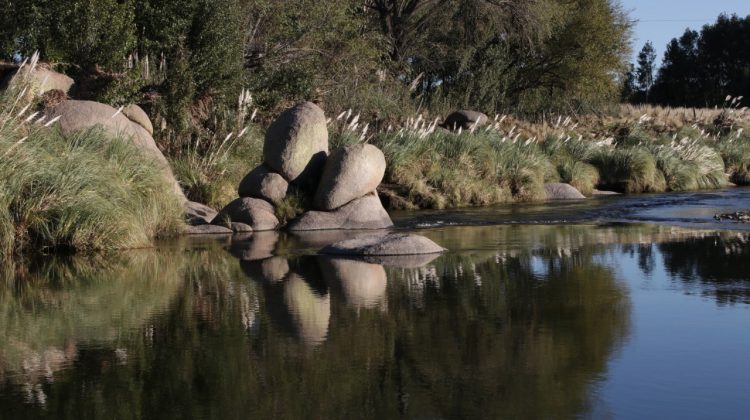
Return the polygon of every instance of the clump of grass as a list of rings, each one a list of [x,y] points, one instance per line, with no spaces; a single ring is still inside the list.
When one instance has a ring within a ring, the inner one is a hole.
[[[0,247],[6,256],[16,250],[36,250],[62,247],[82,251],[149,246],[153,238],[178,232],[182,227],[182,208],[172,188],[155,163],[126,141],[109,138],[99,130],[87,131],[67,139],[54,130],[41,128],[32,130],[24,141],[12,130],[0,130]]]
[[[251,169],[260,164],[262,155],[262,136],[258,130],[252,129],[245,132],[235,138],[227,136],[220,140],[215,137],[204,140],[206,144],[202,149],[195,147],[188,147],[183,151],[169,158],[176,176],[188,199],[202,203],[219,209],[237,197],[237,187],[242,179]]]
[[[182,207],[169,181],[164,177],[159,165],[129,141],[110,137],[100,130],[92,129],[67,138],[54,128],[54,120],[38,125],[38,117],[30,118],[26,115],[34,105],[30,103],[23,105],[24,90],[20,92],[6,92],[0,99],[0,256],[8,256],[19,251],[66,248],[81,251],[149,246],[155,237],[171,234],[182,230]]]
[[[422,208],[437,208],[484,205],[514,201],[525,201],[543,198],[545,180],[555,176],[554,168],[541,150],[529,142],[519,142],[504,136],[494,130],[483,130],[460,132],[451,132],[436,128],[436,123],[430,123],[421,128],[402,129],[377,135],[371,140],[384,151],[388,164],[386,182],[398,186],[397,190],[404,191],[408,202]]]
[[[298,190],[294,190],[287,194],[287,195],[281,202],[274,206],[276,216],[282,225],[283,225],[299,216],[312,207],[311,204],[311,199]]]
[[[592,142],[579,139],[573,139],[567,136],[561,137],[555,137],[549,136],[542,145],[544,152],[548,155],[558,174],[560,181],[571,185],[578,189],[583,195],[591,195],[599,182],[600,178],[598,169],[589,163],[586,162],[593,157],[593,151],[595,147]]]
[[[722,139],[717,145],[725,164],[727,172],[731,181],[736,184],[745,186],[750,184],[750,136],[744,134],[740,132],[737,134],[731,135]]]
[[[601,178],[601,184],[606,188],[627,193],[658,192],[666,192],[667,186],[663,173],[657,168],[656,159],[649,151],[641,147],[614,147],[598,149],[591,159],[591,164],[598,168]]]
[[[237,186],[245,175],[262,161],[263,136],[260,130],[252,123],[256,115],[255,111],[250,115],[249,110],[252,104],[252,98],[248,91],[243,91],[240,95],[236,109],[209,108],[213,114],[204,118],[214,122],[211,129],[194,127],[192,131],[186,133],[168,129],[160,131],[157,136],[159,143],[164,145],[176,176],[188,199],[209,205],[216,208],[221,208],[237,196]]]

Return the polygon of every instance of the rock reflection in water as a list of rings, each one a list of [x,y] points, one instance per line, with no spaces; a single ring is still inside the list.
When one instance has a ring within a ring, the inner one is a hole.
[[[318,261],[326,283],[334,287],[339,291],[344,302],[355,308],[379,308],[387,311],[387,301],[386,297],[387,277],[383,265],[369,263],[350,259],[338,258],[319,257]]]

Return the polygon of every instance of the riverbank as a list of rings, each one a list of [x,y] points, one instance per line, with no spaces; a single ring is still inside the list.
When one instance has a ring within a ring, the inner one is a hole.
[[[620,115],[584,116],[579,118],[561,117],[535,122],[519,120],[509,116],[497,116],[485,126],[472,129],[450,132],[419,116],[402,127],[389,129],[359,138],[351,135],[349,125],[339,132],[341,142],[367,141],[380,147],[386,155],[388,166],[385,183],[380,192],[390,209],[434,209],[516,202],[540,201],[546,199],[544,184],[552,182],[570,183],[588,197],[597,189],[629,194],[690,191],[722,188],[732,184],[741,186],[750,184],[750,135],[746,132],[750,122],[744,109],[726,108],[722,110],[688,110],[623,106]]]

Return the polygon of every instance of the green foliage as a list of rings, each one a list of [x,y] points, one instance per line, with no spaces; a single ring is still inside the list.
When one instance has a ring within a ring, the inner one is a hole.
[[[720,15],[714,24],[706,25],[699,32],[688,28],[681,37],[673,39],[667,46],[662,66],[651,92],[651,102],[673,106],[709,107],[722,105],[728,95],[750,97],[750,74],[747,70],[750,63],[750,17]]]
[[[3,14],[5,21],[2,30],[2,55],[8,56],[17,51],[28,57],[36,50],[40,51],[45,59],[73,64],[83,68],[87,68],[98,65],[106,69],[119,70],[135,44],[134,5],[131,0],[74,0],[66,1],[36,0],[23,0],[17,1],[3,0],[0,4],[2,10],[15,12]]]

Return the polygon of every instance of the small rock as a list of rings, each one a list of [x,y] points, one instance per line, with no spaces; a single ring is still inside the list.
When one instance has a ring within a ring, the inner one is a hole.
[[[151,121],[149,117],[146,113],[139,105],[132,104],[122,109],[122,114],[126,116],[128,119],[144,128],[150,135],[153,135],[154,129]]]
[[[316,185],[324,166],[328,151],[328,135],[327,124],[324,112],[316,105],[310,102],[304,102],[283,112],[267,131],[263,148],[264,163],[275,172],[280,174],[288,181],[298,185],[311,186]]]
[[[203,224],[205,225],[190,226],[189,225],[185,232],[188,235],[222,235],[233,234],[232,230],[222,226]]]
[[[244,233],[253,232],[253,230],[251,226],[243,223],[234,222],[232,223],[231,224],[231,230],[235,233]]]
[[[486,125],[489,120],[486,114],[480,112],[469,110],[460,110],[452,113],[448,116],[443,124],[443,127],[451,130],[455,130],[459,128],[466,130],[475,127],[477,128]]]
[[[548,200],[574,200],[585,199],[586,197],[575,188],[568,184],[562,183],[548,183],[544,185],[546,192]]]
[[[343,241],[323,248],[320,253],[330,255],[371,256],[388,256],[411,255],[436,254],[447,251],[431,240],[422,236],[411,234],[390,234],[385,236],[369,236]]]
[[[333,152],[327,159],[314,200],[314,204],[318,209],[329,211],[340,207],[375,190],[382,180],[386,169],[386,162],[384,154],[375,146],[368,144],[358,144],[340,148]]]
[[[384,229],[394,226],[387,212],[383,207],[378,196],[372,193],[354,201],[332,212],[318,211],[310,211],[305,213],[289,225],[289,231],[333,230],[338,229]]]
[[[274,230],[278,227],[279,222],[275,215],[273,206],[265,200],[244,197],[234,200],[221,210],[217,216],[212,220],[211,224],[222,225],[230,223],[243,223],[251,226],[254,231]]]
[[[68,94],[75,82],[72,78],[64,74],[56,72],[40,65],[37,65],[30,76],[28,74],[29,69],[28,66],[23,69],[19,72],[15,72],[3,85],[11,87],[25,79],[27,77],[37,94],[41,95],[52,90],[60,90]]]
[[[264,164],[254,169],[245,176],[239,185],[238,192],[240,197],[247,197],[260,198],[268,201],[276,205],[280,204],[283,201],[287,194],[289,186],[288,182],[280,175],[269,170]]]
[[[185,210],[186,222],[190,225],[194,226],[210,224],[213,219],[215,218],[218,213],[217,211],[210,207],[200,203],[191,201],[187,201],[185,204]]]
[[[623,194],[617,192],[611,191],[603,191],[596,189],[594,189],[592,193],[593,196],[597,196],[601,197],[612,196],[622,195]]]

